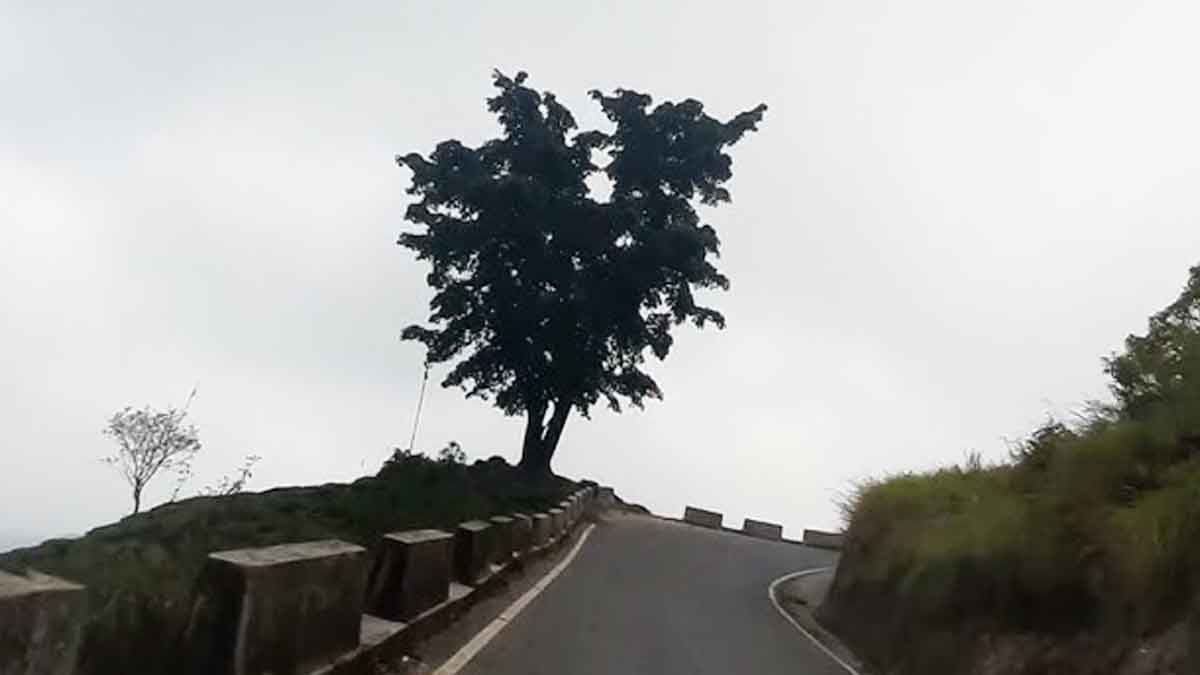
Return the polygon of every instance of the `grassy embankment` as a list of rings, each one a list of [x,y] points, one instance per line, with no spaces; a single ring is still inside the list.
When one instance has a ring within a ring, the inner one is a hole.
[[[19,571],[29,567],[88,585],[90,619],[84,631],[81,674],[150,675],[175,672],[172,665],[180,653],[180,636],[187,623],[195,581],[205,556],[212,551],[330,538],[345,540],[373,548],[382,533],[414,528],[449,528],[465,520],[516,511],[543,510],[562,499],[574,484],[563,479],[530,480],[497,458],[470,466],[401,455],[389,462],[378,474],[351,483],[279,489],[221,497],[200,497],[166,505],[94,530],[78,540],[58,540],[0,555],[0,569]]]
[[[1195,268],[1181,298],[1151,319],[1148,334],[1128,338],[1124,352],[1105,360],[1116,401],[1113,405],[1094,405],[1070,424],[1050,421],[1014,447],[1010,462],[986,467],[977,460],[931,473],[897,475],[863,484],[846,503],[848,543],[830,599],[822,609],[823,616],[868,658],[886,671],[906,673],[1006,672],[1117,673],[1143,638],[1183,626],[1200,592],[1200,268]],[[1005,661],[995,671],[984,666],[988,659]],[[1001,643],[1014,654],[997,656]]]

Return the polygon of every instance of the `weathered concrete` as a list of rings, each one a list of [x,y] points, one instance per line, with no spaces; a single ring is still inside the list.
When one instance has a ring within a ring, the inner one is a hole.
[[[409,619],[447,599],[450,581],[454,536],[441,530],[415,530],[387,534],[382,539],[372,574],[367,597],[367,612],[392,621]]]
[[[720,529],[722,526],[723,517],[721,513],[711,511],[690,506],[685,506],[684,521],[692,524],[715,529]]]
[[[599,487],[597,493],[597,503],[603,508],[611,508],[616,506],[617,500],[614,489],[611,487]]]
[[[479,584],[488,578],[491,572],[489,566],[493,558],[493,528],[487,523],[480,521],[467,521],[459,525],[455,534],[454,556],[455,578],[464,583],[471,585]]]
[[[564,531],[569,531],[574,523],[574,510],[570,499],[564,499],[559,503],[558,507],[564,511]]]
[[[529,515],[522,513],[514,513],[509,516],[513,519],[514,527],[513,533],[514,547],[514,554],[519,556],[524,554],[530,550],[533,546],[532,519]]]
[[[768,522],[746,518],[742,529],[745,534],[759,538],[770,540],[782,540],[782,525]]]
[[[503,564],[510,562],[516,549],[515,521],[509,516],[493,516],[489,520],[493,530],[493,549],[492,562]]]
[[[327,540],[262,548],[227,551],[210,554],[201,573],[199,592],[186,637],[190,653],[180,666],[180,672],[214,675],[260,675],[266,673],[290,674],[310,670],[334,661],[358,648],[367,576],[367,551],[361,547],[341,541]]]
[[[553,518],[549,513],[535,513],[532,517],[532,540],[535,547],[543,547],[550,543],[553,538],[553,529],[554,525]]]
[[[803,535],[803,543],[810,546],[838,550],[842,549],[844,537],[843,533],[837,533],[806,529]]]
[[[552,520],[552,539],[557,539],[565,533],[566,529],[566,516],[565,511],[561,508],[551,508],[548,512]]]
[[[75,671],[82,626],[85,618],[86,598],[84,587],[64,580],[30,571],[25,577],[0,572],[0,675],[69,675]]]
[[[433,607],[404,622],[391,621],[367,614],[362,616],[360,647],[329,666],[310,671],[306,675],[381,675],[380,664],[400,665],[399,672],[410,673],[404,666],[405,654],[410,653],[414,645],[449,625],[478,595],[473,588],[451,581],[447,599]],[[424,670],[414,670],[410,672],[428,672]]]

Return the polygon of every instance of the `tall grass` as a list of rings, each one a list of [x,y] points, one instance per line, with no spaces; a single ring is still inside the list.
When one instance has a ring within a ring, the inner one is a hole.
[[[1124,351],[1104,360],[1114,398],[1111,404],[1092,403],[1068,422],[1050,419],[1013,447],[1009,461],[987,467],[975,456],[963,464],[929,472],[901,474],[858,484],[841,505],[848,525],[846,549],[823,613],[878,661],[905,673],[970,671],[973,645],[991,633],[1081,633],[1104,636],[1100,643],[1121,644],[1180,620],[1200,590],[1200,266],[1195,266],[1179,299],[1149,319],[1146,335],[1127,337]],[[1102,657],[1091,672],[1110,672],[1112,662]]]
[[[908,473],[860,484],[844,506],[855,556],[856,580],[892,589],[898,604],[921,619],[955,621],[968,618],[1013,629],[1081,629],[1104,625],[1142,632],[1177,617],[1200,580],[1200,462],[1189,459],[1150,424],[1132,420],[1089,420],[1084,424],[1048,423],[1019,445],[1010,462],[989,466],[974,462],[925,473]]]

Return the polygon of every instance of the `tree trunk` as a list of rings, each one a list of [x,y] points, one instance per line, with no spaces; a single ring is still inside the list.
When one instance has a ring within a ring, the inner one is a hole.
[[[571,405],[558,401],[547,424],[545,417],[547,406],[543,404],[530,409],[527,415],[527,422],[519,467],[531,474],[545,476],[552,475],[550,464],[558,444],[570,410]]]
[[[544,425],[545,408],[544,404],[530,407],[526,414],[527,418],[522,448],[522,455],[518,466],[525,471],[531,473],[543,473],[548,472],[548,460],[542,457],[542,437]]]
[[[138,514],[140,510],[141,491],[141,487],[135,487],[133,494],[134,505],[133,512],[134,515]]]

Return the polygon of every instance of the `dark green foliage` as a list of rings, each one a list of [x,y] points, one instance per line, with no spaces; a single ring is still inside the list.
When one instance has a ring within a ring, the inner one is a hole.
[[[192,590],[205,556],[214,551],[332,538],[337,538],[373,548],[381,534],[405,529],[450,528],[465,520],[517,511],[544,510],[568,494],[573,484],[560,478],[534,479],[501,461],[468,466],[397,452],[377,474],[351,483],[280,489],[215,497],[198,497],[162,506],[94,530],[78,540],[58,540],[0,555],[0,569],[19,571],[29,567],[87,585],[90,616],[82,647],[81,675],[163,675],[179,672],[180,638],[191,610]]]
[[[1188,439],[1192,445],[1200,439],[1200,353],[1200,266],[1191,268],[1188,281],[1181,295],[1170,305],[1150,318],[1147,334],[1141,336],[1131,335],[1125,341],[1125,352],[1106,359],[1106,369],[1113,381],[1112,389],[1127,417],[1153,424],[1180,439]]]
[[[413,172],[409,193],[420,198],[407,208],[406,219],[423,227],[423,231],[402,234],[398,242],[431,264],[428,282],[434,289],[429,327],[409,326],[402,337],[424,343],[429,363],[456,361],[442,385],[463,387],[468,396],[491,397],[505,414],[528,416],[521,465],[546,472],[571,409],[585,416],[600,399],[619,412],[622,399],[640,408],[646,398],[661,398],[661,390],[643,366],[646,352],[665,359],[672,344],[671,327],[683,322],[724,326],[722,314],[697,302],[693,289],[726,289],[729,282],[710,261],[720,250],[715,229],[701,222],[695,204],[716,205],[731,199],[724,185],[731,177],[731,160],[725,151],[760,122],[766,107],[761,105],[724,123],[707,115],[697,100],[651,106],[651,97],[624,89],[611,96],[590,92],[615,128],[578,132],[573,115],[552,95],[526,87],[524,72],[512,78],[496,72],[493,82],[499,91],[487,104],[500,120],[503,135],[472,149],[452,139],[439,144],[428,159],[412,152],[396,159]],[[605,177],[613,189],[607,200],[594,197],[591,185]],[[608,156],[608,163],[596,164],[596,156]]]

